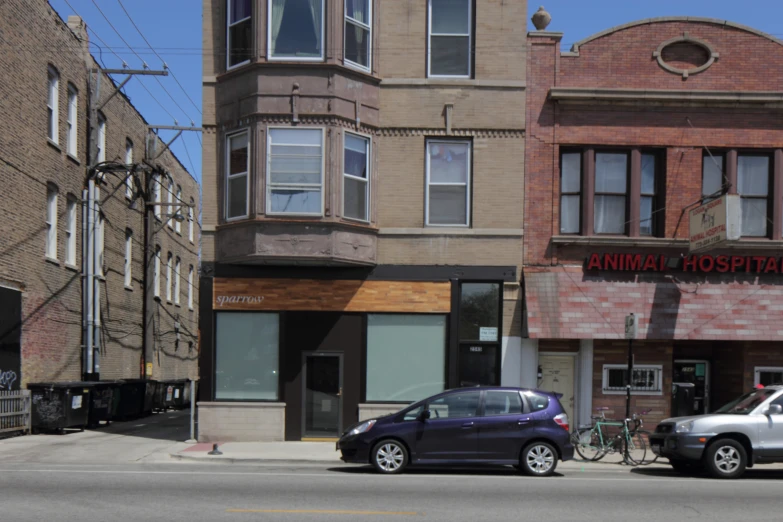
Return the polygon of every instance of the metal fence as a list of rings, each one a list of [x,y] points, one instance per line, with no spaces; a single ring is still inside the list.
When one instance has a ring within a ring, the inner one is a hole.
[[[21,390],[19,391],[0,391],[0,433],[4,433],[21,431],[29,433],[31,428],[31,396],[29,390]]]

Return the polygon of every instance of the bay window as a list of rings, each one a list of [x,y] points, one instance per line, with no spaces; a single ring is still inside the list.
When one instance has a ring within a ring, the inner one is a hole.
[[[343,217],[364,221],[368,221],[369,185],[370,139],[346,132],[344,138],[343,193]]]
[[[249,131],[243,131],[227,137],[226,180],[226,216],[227,220],[247,217],[249,202]]]
[[[471,145],[469,141],[450,141],[433,139],[427,140],[426,171],[426,225],[454,226],[469,226],[470,222]]]
[[[472,24],[472,0],[429,0],[428,55],[428,72],[431,77],[469,78],[471,74]]]
[[[251,0],[227,0],[227,41],[228,57],[227,55],[228,69],[248,62],[252,56],[252,24],[251,15],[252,11]]]
[[[372,34],[372,23],[371,0],[345,0],[344,50],[345,61],[350,64],[369,71],[370,65]]]
[[[268,0],[269,11],[268,22],[268,46],[270,59],[295,60],[323,60],[324,24],[324,0]]]
[[[267,187],[267,214],[312,215],[322,216],[323,211],[323,131],[319,129],[309,129],[276,128],[269,129],[268,150]]]

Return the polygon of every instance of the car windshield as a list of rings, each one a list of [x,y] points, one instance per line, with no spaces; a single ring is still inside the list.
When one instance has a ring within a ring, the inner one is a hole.
[[[730,402],[719,409],[714,413],[727,414],[748,414],[765,401],[776,392],[776,390],[768,389],[759,389],[744,395]]]

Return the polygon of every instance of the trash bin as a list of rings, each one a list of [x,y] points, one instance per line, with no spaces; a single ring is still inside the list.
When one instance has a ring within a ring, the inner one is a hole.
[[[150,415],[152,414],[154,399],[155,401],[155,394],[157,387],[157,381],[151,380],[144,380],[144,386],[143,399],[141,407],[141,414],[144,416]]]
[[[119,399],[117,405],[116,413],[113,418],[119,420],[123,420],[140,416],[144,401],[145,381],[141,379],[124,379],[117,382],[119,390]]]
[[[105,421],[109,422],[113,416],[112,412],[114,403],[113,399],[115,384],[108,381],[91,382],[88,419],[88,427],[96,427],[100,425],[100,421]]]
[[[189,381],[186,379],[178,379],[170,383],[173,388],[172,401],[172,407],[176,409],[183,409],[185,406],[185,393],[189,386]]]
[[[692,383],[672,383],[672,392],[671,417],[675,417],[690,416],[694,414],[695,410],[695,385]]]
[[[165,411],[164,401],[165,393],[165,389],[164,382],[158,381],[155,384],[152,407],[153,411]]]
[[[27,387],[31,391],[32,413],[32,429],[33,433],[43,430],[53,430],[61,432],[67,428],[79,428],[83,430],[88,425],[90,390],[94,383],[77,381],[58,383],[30,383]]]

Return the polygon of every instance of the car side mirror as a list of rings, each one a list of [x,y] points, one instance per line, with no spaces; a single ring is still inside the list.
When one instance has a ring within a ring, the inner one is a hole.
[[[773,404],[766,408],[763,412],[764,415],[778,415],[782,413],[783,413],[783,406],[782,406],[778,404]]]
[[[419,420],[423,422],[431,418],[431,411],[428,409],[424,409],[419,416]]]

